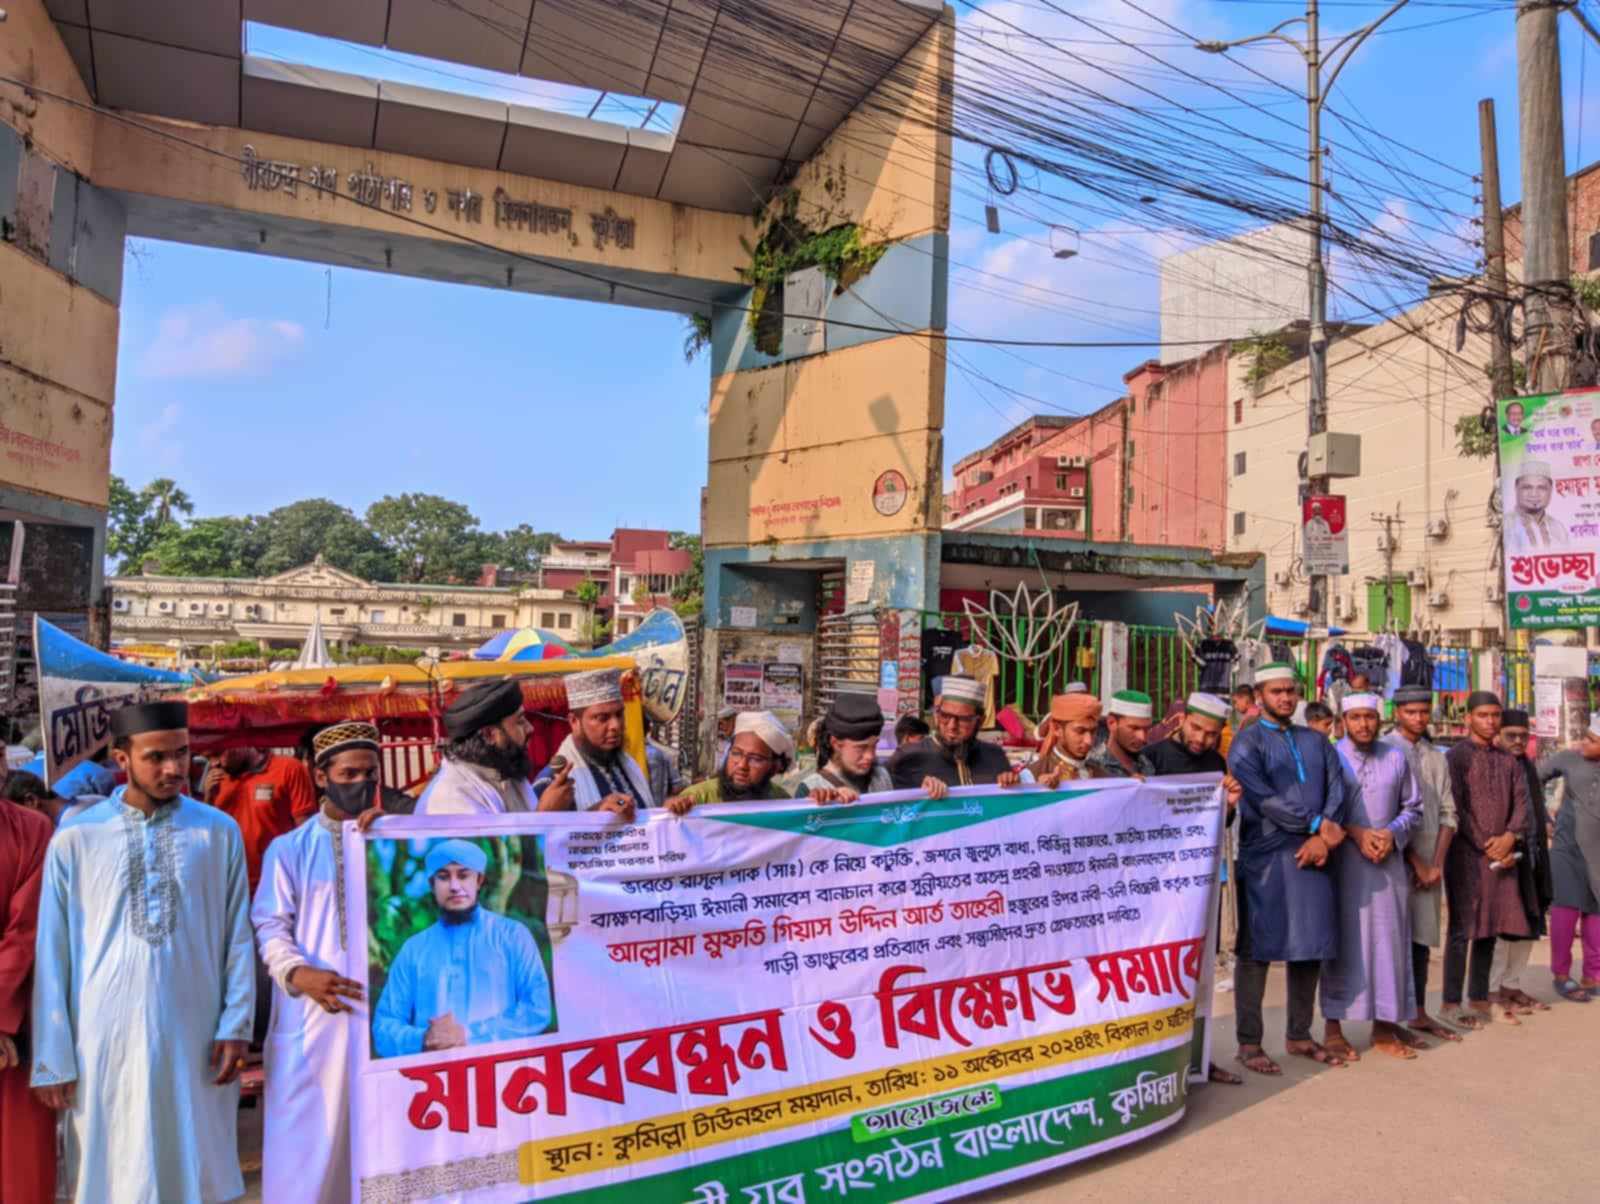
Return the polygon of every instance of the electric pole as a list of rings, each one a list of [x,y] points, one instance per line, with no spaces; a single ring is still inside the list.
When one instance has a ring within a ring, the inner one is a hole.
[[[1491,334],[1491,402],[1513,397],[1515,389],[1508,332],[1509,308],[1495,109],[1493,99],[1482,99],[1478,108],[1479,115],[1485,270],[1485,283],[1490,296],[1490,312],[1494,315]]]
[[[1522,0],[1516,12],[1516,35],[1521,162],[1525,301],[1525,343],[1528,359],[1528,388],[1536,394],[1556,391],[1568,387],[1573,325],[1558,20],[1560,8],[1549,0]]]
[[[1394,532],[1395,526],[1402,526],[1404,521],[1400,516],[1399,505],[1393,515],[1377,513],[1370,515],[1372,521],[1382,524],[1384,531],[1384,545],[1383,549],[1385,564],[1383,581],[1384,599],[1384,615],[1380,630],[1387,630],[1394,616],[1394,562],[1398,539]]]

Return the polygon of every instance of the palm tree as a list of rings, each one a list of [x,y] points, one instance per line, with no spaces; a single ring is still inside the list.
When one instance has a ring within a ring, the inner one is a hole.
[[[193,503],[187,494],[171,478],[158,478],[151,481],[143,491],[154,508],[154,526],[158,531],[172,521],[173,512],[177,511],[187,515],[193,512]]]

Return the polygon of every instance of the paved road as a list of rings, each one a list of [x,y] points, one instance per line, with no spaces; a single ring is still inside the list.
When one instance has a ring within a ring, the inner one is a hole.
[[[1233,1204],[1284,1200],[1297,1204],[1356,1204],[1405,1200],[1421,1204],[1523,1200],[1549,1204],[1593,1204],[1600,1196],[1595,1169],[1597,1087],[1600,1083],[1600,1000],[1584,1007],[1557,1001],[1552,1011],[1527,1018],[1521,1028],[1498,1025],[1405,1063],[1370,1052],[1357,1065],[1330,1071],[1296,1059],[1285,1059],[1285,1076],[1271,1080],[1252,1076],[1244,1087],[1207,1086],[1193,1091],[1187,1117],[1168,1133],[1121,1151],[983,1195],[984,1201],[1105,1201],[1109,1204],[1187,1204],[1224,1195]],[[259,1166],[258,1112],[241,1113],[241,1152],[249,1172]],[[1540,945],[1523,988],[1549,1000],[1548,945]],[[1217,1025],[1218,1063],[1234,1066],[1230,1019]],[[1283,1011],[1267,1008],[1268,1051],[1281,1052]],[[1219,1017],[1232,1017],[1232,996],[1222,991],[1216,1001]],[[1268,987],[1268,1003],[1284,999],[1280,974]],[[259,1175],[250,1174],[246,1200],[259,1202]],[[1347,1029],[1359,1048],[1370,1036],[1365,1025]],[[1438,959],[1432,973],[1437,1002]]]

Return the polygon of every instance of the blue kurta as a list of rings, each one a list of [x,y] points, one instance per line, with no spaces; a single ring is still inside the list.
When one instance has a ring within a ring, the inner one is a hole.
[[[391,967],[374,1014],[374,1046],[380,1058],[421,1052],[430,1021],[447,1013],[466,1030],[469,1045],[534,1036],[543,1033],[551,1021],[550,988],[543,960],[526,926],[479,906],[470,920],[458,925],[438,922],[405,942]]]
[[[165,1204],[172,1201],[227,1201],[244,1194],[237,1152],[238,1082],[218,1088],[210,1061],[213,1041],[249,1039],[253,1021],[255,965],[243,844],[238,825],[223,812],[185,797],[147,817],[123,802],[123,787],[58,831],[47,853],[38,929],[32,1028],[34,1087],[76,1081],[75,1104],[66,1112],[67,1164],[79,1204]]]
[[[1331,876],[1327,869],[1297,867],[1294,854],[1309,836],[1313,817],[1320,816],[1342,823],[1345,812],[1345,789],[1338,757],[1325,737],[1305,727],[1284,727],[1264,717],[1242,730],[1233,740],[1228,755],[1229,772],[1242,786],[1238,861],[1242,909],[1239,956],[1262,962],[1327,960],[1337,953],[1337,913]]]
[[[1414,1017],[1416,1006],[1410,934],[1410,884],[1403,856],[1422,819],[1422,793],[1404,750],[1380,741],[1364,751],[1347,737],[1336,746],[1347,776],[1348,824],[1359,827],[1386,829],[1394,836],[1394,848],[1378,865],[1364,856],[1351,836],[1330,857],[1339,908],[1339,953],[1323,967],[1322,1011],[1329,1020],[1404,1022]]]

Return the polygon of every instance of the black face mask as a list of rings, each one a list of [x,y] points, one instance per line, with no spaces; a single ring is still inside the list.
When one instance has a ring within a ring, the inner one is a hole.
[[[341,783],[329,781],[323,789],[324,796],[337,810],[350,817],[357,817],[373,805],[376,791],[376,782],[369,780],[362,780],[357,782]]]

